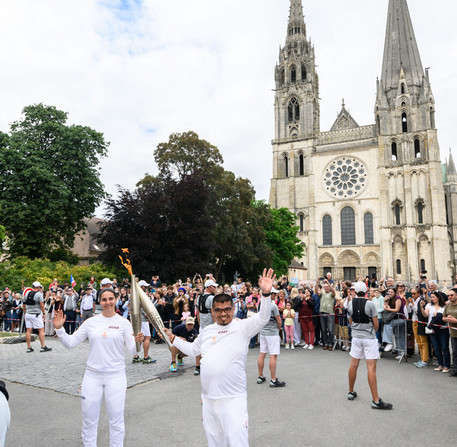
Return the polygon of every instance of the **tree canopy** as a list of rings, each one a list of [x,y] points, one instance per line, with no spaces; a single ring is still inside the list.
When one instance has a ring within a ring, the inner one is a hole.
[[[255,190],[248,179],[240,178],[223,168],[219,150],[193,132],[171,134],[168,142],[159,144],[154,154],[160,172],[158,176],[147,175],[137,183],[136,190],[132,192],[119,188],[119,198],[107,200],[106,222],[102,224],[98,241],[109,247],[103,256],[106,262],[116,264],[122,248],[130,248],[130,257],[136,273],[146,278],[153,274],[160,274],[164,280],[175,280],[183,276],[192,276],[196,273],[223,273],[228,277],[237,272],[255,280],[265,266],[273,265],[281,273],[286,273],[291,259],[303,253],[296,235],[295,216],[286,209],[274,210],[262,202],[255,202]]]
[[[51,106],[39,104],[23,108],[23,117],[11,125],[9,134],[0,133],[0,167],[2,174],[0,178],[0,222],[6,229],[9,251],[13,255],[23,255],[33,258],[45,256],[53,249],[71,247],[76,233],[85,227],[83,219],[92,215],[105,196],[104,189],[100,179],[98,165],[101,157],[106,156],[108,144],[102,134],[88,127],[79,125],[67,125],[68,114]]]

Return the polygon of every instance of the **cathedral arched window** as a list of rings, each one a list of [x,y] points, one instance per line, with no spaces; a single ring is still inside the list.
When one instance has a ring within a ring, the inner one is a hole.
[[[301,66],[301,76],[303,81],[306,80],[307,76],[306,66],[303,63]]]
[[[417,212],[417,220],[418,224],[423,224],[424,222],[423,211],[424,213],[424,205],[422,201],[418,201],[416,206]]]
[[[421,144],[419,139],[415,139],[414,142],[414,150],[415,158],[421,158],[422,154],[421,153]]]
[[[426,260],[422,259],[420,261],[420,268],[421,272],[427,271],[426,270],[426,266],[425,261]]]
[[[294,83],[296,82],[297,77],[297,73],[295,65],[292,65],[290,72],[291,76],[291,82]]]
[[[398,259],[396,261],[396,273],[399,275],[401,275],[401,261],[402,260]]]
[[[340,216],[341,230],[341,245],[355,245],[356,241],[355,228],[355,215],[354,210],[350,207],[346,207],[342,209]]]
[[[364,226],[365,240],[365,244],[374,244],[373,220],[373,216],[371,213],[367,212],[364,216]]]
[[[300,232],[303,232],[304,230],[304,216],[305,215],[301,214],[299,216],[299,224]]]
[[[402,125],[402,131],[403,133],[407,133],[408,131],[408,125],[407,118],[407,114],[404,112],[401,117]]]
[[[284,169],[285,177],[287,178],[289,175],[289,163],[288,163],[289,161],[287,156],[285,156],[284,159]]]
[[[405,92],[405,86],[403,82],[401,85],[401,93],[404,94]]]
[[[285,70],[283,69],[281,69],[280,74],[280,84],[283,85],[285,81]]]
[[[302,176],[304,175],[304,158],[303,154],[300,154],[299,157],[299,175]]]
[[[394,207],[394,219],[395,225],[400,225],[401,223],[401,211],[400,206],[397,202]]]
[[[289,123],[299,121],[300,117],[300,107],[297,99],[294,96],[289,103],[288,108],[288,119]]]
[[[396,161],[398,158],[397,148],[397,144],[396,142],[392,142],[391,147],[391,159],[392,161]]]
[[[323,234],[323,245],[331,246],[333,242],[332,239],[332,219],[329,215],[325,215],[323,218],[322,222]]]

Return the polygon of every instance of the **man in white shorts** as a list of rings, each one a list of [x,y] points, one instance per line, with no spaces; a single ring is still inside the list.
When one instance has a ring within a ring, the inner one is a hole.
[[[267,380],[263,375],[264,363],[266,355],[270,355],[269,363],[270,377],[271,375],[270,387],[284,387],[285,383],[278,380],[276,376],[277,357],[280,353],[280,339],[279,332],[282,326],[282,323],[279,311],[277,306],[274,302],[279,291],[273,288],[271,291],[271,314],[268,323],[264,326],[260,332],[260,352],[257,363],[259,375],[257,380],[257,384],[261,384]]]
[[[156,362],[156,359],[152,359],[149,357],[149,353],[151,337],[150,326],[149,321],[146,316],[143,310],[141,310],[141,331],[144,335],[143,348],[143,352],[144,356],[143,359],[140,359],[139,354],[133,357],[132,363],[137,363],[142,362],[148,364]],[[142,280],[138,284],[142,289],[148,296],[148,289],[149,285],[146,281]]]
[[[44,301],[43,294],[41,291],[42,285],[37,281],[35,281],[32,286],[33,290],[28,292],[23,298],[23,310],[25,317],[26,333],[27,353],[33,352],[34,350],[31,346],[31,335],[33,329],[37,329],[41,346],[40,352],[47,352],[52,350],[52,348],[48,348],[45,344],[45,339],[43,318],[44,312]]]
[[[376,366],[379,355],[378,342],[376,336],[376,332],[379,326],[378,315],[375,305],[370,301],[365,298],[367,288],[365,282],[358,282],[354,284],[354,288],[357,295],[348,305],[348,319],[352,329],[351,362],[348,375],[349,379],[349,390],[347,398],[352,401],[358,396],[354,389],[358,367],[361,359],[365,358],[367,365],[368,381],[372,396],[372,401],[371,408],[377,409],[389,410],[393,408],[392,404],[382,401],[378,394],[377,387]]]

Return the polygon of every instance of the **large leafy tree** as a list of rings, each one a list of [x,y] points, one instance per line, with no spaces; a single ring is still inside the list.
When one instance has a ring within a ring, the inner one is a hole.
[[[92,215],[97,207],[105,196],[104,189],[99,177],[98,165],[101,157],[106,156],[108,144],[102,134],[86,126],[74,125],[66,125],[68,114],[51,106],[39,104],[24,108],[21,119],[13,123],[8,134],[0,134],[0,169],[2,173],[0,180],[0,219],[7,232],[9,249],[11,255],[23,255],[33,258],[47,255],[54,247],[67,248],[72,246],[75,234],[84,228],[83,219]]]
[[[185,175],[180,180],[169,177],[149,177],[140,183],[134,192],[119,188],[119,198],[108,200],[106,220],[101,226],[101,230],[98,236],[99,241],[107,246],[107,250],[103,255],[104,260],[109,263],[119,264],[118,256],[123,248],[129,248],[129,256],[135,274],[147,279],[153,274],[160,274],[163,279],[172,281],[185,276],[192,276],[197,272],[205,271],[210,268],[213,249],[213,224],[207,213],[209,189],[200,177],[192,175]]]

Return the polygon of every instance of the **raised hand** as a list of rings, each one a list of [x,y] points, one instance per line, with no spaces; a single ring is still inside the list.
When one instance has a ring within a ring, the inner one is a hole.
[[[273,285],[273,283],[276,279],[276,275],[274,275],[274,270],[270,268],[269,270],[265,269],[264,270],[262,276],[259,280],[259,286],[261,289],[263,295],[268,294],[270,293]]]
[[[63,315],[63,311],[61,310],[56,310],[52,321],[55,327],[55,329],[61,329],[64,324],[66,320],[66,316]]]

